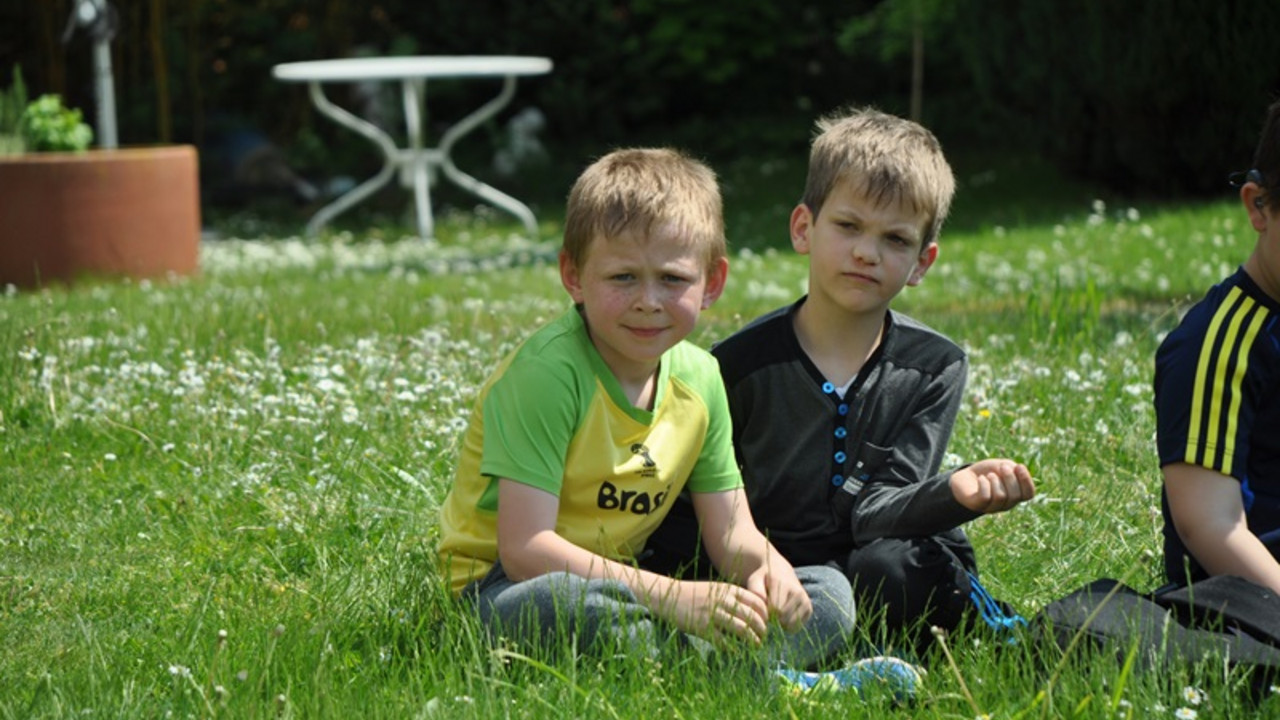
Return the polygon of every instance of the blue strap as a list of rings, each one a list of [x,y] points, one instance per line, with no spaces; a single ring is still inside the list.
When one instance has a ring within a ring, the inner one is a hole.
[[[1009,615],[1004,610],[984,588],[973,573],[967,573],[969,578],[971,587],[970,598],[979,611],[980,615],[986,624],[995,630],[1008,631],[1020,626],[1024,627],[1028,625],[1026,619],[1016,613]]]

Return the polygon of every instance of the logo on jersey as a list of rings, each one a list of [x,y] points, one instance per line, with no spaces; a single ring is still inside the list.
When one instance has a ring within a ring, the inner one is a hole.
[[[657,476],[657,467],[656,462],[652,459],[649,449],[643,443],[633,443],[630,447],[630,451],[635,455],[640,455],[643,459],[643,466],[639,473],[641,477],[648,478],[653,478]]]

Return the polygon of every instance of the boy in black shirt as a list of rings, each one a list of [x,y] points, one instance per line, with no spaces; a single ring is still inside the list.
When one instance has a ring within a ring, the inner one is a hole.
[[[938,255],[937,237],[954,193],[954,178],[935,137],[918,124],[868,108],[819,120],[803,200],[791,213],[790,234],[795,251],[810,256],[809,295],[758,319],[713,348],[728,391],[735,446],[755,521],[792,565],[828,564],[844,569],[862,601],[860,615],[881,618],[887,632],[908,631],[917,650],[929,643],[929,627],[955,628],[977,588],[974,553],[960,525],[983,514],[1004,511],[1034,496],[1035,486],[1026,467],[1010,460],[990,459],[938,474],[964,390],[968,365],[964,351],[943,335],[889,308],[904,286],[918,285]],[[696,525],[681,502],[649,542],[651,567],[700,573],[708,564],[696,561]]]

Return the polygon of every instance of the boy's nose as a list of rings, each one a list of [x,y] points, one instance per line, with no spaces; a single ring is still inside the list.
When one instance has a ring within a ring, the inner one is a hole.
[[[636,305],[637,309],[647,310],[654,310],[661,307],[661,289],[656,283],[644,283],[638,292],[636,299]]]
[[[852,256],[861,262],[868,264],[874,264],[878,261],[879,251],[877,244],[872,238],[860,238],[853,243],[852,250]]]

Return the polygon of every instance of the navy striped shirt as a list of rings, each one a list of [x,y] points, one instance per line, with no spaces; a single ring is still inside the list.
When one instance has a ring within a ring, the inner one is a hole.
[[[1158,452],[1161,466],[1183,462],[1239,479],[1249,529],[1259,537],[1280,530],[1280,303],[1263,292],[1242,268],[1214,288],[1186,314],[1179,326],[1163,341],[1156,355],[1155,396]],[[1173,525],[1165,495],[1163,501],[1166,572],[1172,582],[1185,582],[1184,560],[1189,556]],[[1192,577],[1203,576],[1203,570],[1191,559]]]

